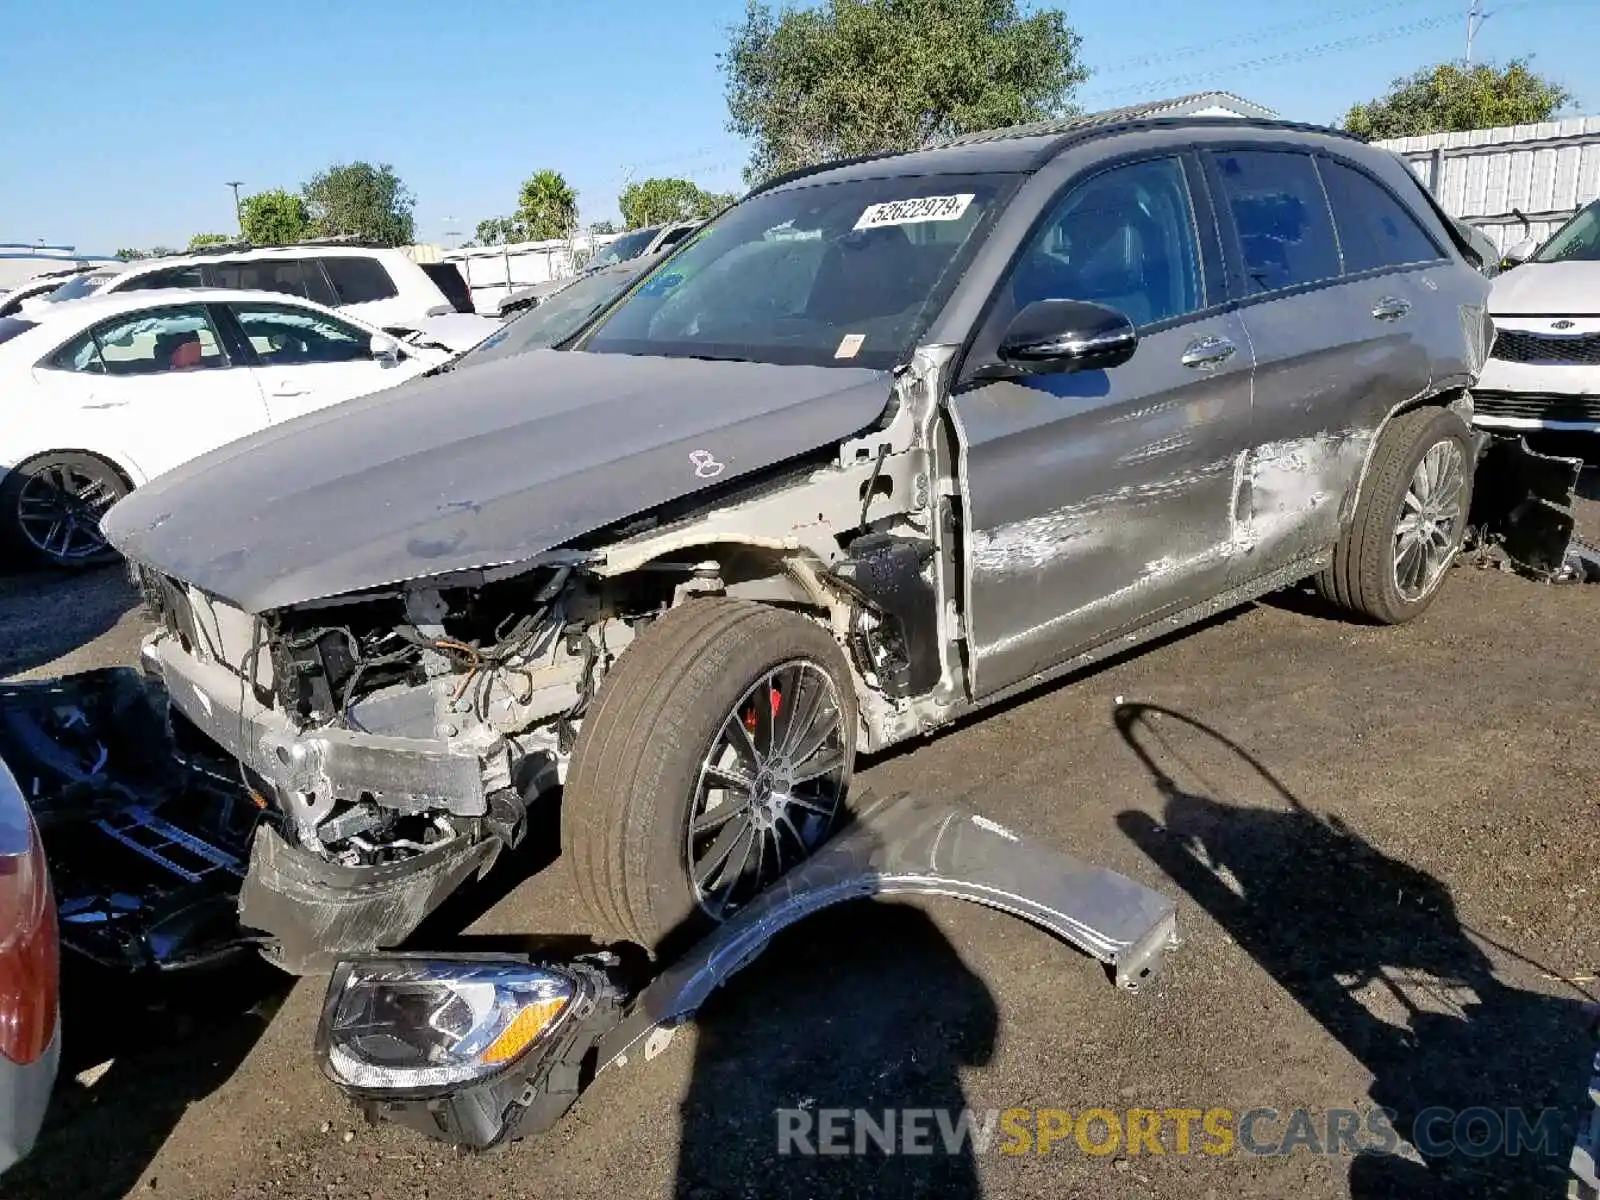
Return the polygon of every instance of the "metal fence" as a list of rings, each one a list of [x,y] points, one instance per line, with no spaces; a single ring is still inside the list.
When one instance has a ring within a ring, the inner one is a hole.
[[[1482,229],[1501,251],[1527,237],[1544,240],[1586,203],[1600,196],[1600,115],[1557,121],[1380,141],[1375,144],[1400,153],[1449,213]]]

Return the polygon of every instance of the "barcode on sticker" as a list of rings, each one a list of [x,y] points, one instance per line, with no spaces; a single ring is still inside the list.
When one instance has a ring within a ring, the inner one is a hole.
[[[874,204],[867,207],[853,227],[858,230],[934,221],[957,221],[966,211],[976,195],[969,193],[942,196],[933,196]]]

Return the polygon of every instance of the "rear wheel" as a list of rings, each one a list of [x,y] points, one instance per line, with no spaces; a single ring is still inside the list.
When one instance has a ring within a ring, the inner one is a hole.
[[[580,896],[604,931],[669,954],[742,906],[821,845],[843,814],[854,756],[856,709],[850,672],[839,646],[822,627],[797,614],[749,602],[705,598],[670,612],[645,631],[617,662],[582,730],[569,771],[563,809],[564,853],[571,859]]]
[[[1351,614],[1382,624],[1402,623],[1419,615],[1432,603],[1463,540],[1471,498],[1473,467],[1471,433],[1458,415],[1450,410],[1427,407],[1399,415],[1389,424],[1378,443],[1350,526],[1337,545],[1332,562],[1315,580],[1319,593]]]
[[[38,563],[64,569],[82,569],[114,561],[117,556],[100,532],[100,521],[109,507],[132,490],[117,470],[103,459],[82,452],[57,452],[35,458],[6,472],[0,486],[0,520],[10,541]]]

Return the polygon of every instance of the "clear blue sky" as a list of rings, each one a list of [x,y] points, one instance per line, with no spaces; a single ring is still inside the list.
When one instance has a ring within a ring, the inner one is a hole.
[[[744,0],[615,0],[591,4],[528,0],[277,0],[269,4],[206,0],[0,0],[0,241],[47,239],[105,253],[122,246],[185,245],[191,233],[235,228],[228,180],[243,180],[245,193],[276,186],[292,188],[334,160],[390,162],[415,193],[418,238],[435,241],[513,207],[519,181],[538,168],[555,167],[577,188],[585,221],[615,215],[617,193],[628,175],[677,174],[719,190],[736,188],[745,148],[729,134],[717,55]],[[1466,0],[1065,0],[1094,76],[1077,99],[1090,109],[1209,88],[1230,89],[1295,119],[1331,122],[1351,103],[1380,93],[1393,76],[1464,52]],[[1599,0],[1487,0],[1491,16],[1478,38],[1479,59],[1528,55],[1577,94],[1581,113],[1600,113],[1600,73],[1593,68]]]

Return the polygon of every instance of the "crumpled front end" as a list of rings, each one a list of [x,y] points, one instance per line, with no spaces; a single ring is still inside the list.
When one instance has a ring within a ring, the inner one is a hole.
[[[1104,964],[1119,987],[1135,992],[1158,971],[1165,951],[1178,944],[1174,901],[1115,872],[1083,863],[964,809],[902,797],[864,807],[856,822],[638,990],[631,990],[617,958],[605,952],[547,965],[509,956],[422,956],[342,963],[331,982],[317,1043],[324,1072],[373,1118],[393,1121],[474,1150],[549,1129],[570,1106],[594,1073],[658,1055],[713,991],[754,959],[778,933],[817,911],[848,900],[893,895],[947,896],[991,907],[1037,925]],[[502,1005],[497,1024],[482,1017],[492,1004],[463,1005],[463,994],[480,983],[487,965],[514,979],[553,980],[564,998],[558,1008]],[[432,1032],[452,1022],[448,1081],[442,1083]],[[530,1034],[512,1059],[494,1056],[514,1028]],[[377,991],[385,1003],[352,1003],[352,990]],[[462,1056],[461,1046],[482,1048]]]

